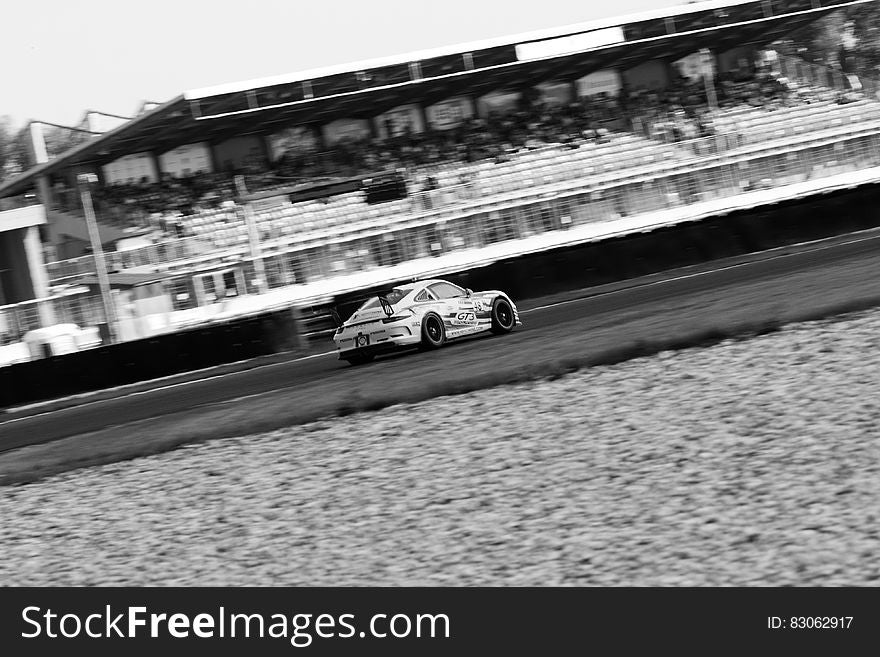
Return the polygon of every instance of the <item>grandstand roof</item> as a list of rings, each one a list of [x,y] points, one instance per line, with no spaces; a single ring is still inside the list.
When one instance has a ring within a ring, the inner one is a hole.
[[[39,165],[0,186],[0,197],[18,194],[33,186],[36,177],[73,166],[104,165],[125,155],[145,151],[161,153],[184,144],[203,141],[216,143],[234,136],[270,133],[294,124],[329,122],[337,118],[368,118],[415,100],[428,105],[459,94],[479,96],[494,90],[518,88],[544,81],[574,79],[603,68],[628,68],[651,59],[677,59],[705,47],[721,53],[734,47],[766,44],[832,11],[871,0],[716,0],[475,43],[187,92],[65,153],[48,163]]]

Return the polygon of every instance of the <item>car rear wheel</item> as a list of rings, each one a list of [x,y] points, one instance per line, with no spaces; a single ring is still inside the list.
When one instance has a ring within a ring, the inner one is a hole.
[[[491,317],[491,331],[496,334],[501,334],[510,332],[513,328],[515,322],[514,317],[513,310],[510,303],[506,299],[498,297],[493,303]]]
[[[374,354],[354,354],[356,355],[351,355],[344,358],[347,361],[352,365],[362,365],[372,361],[374,358]]]
[[[422,338],[421,345],[425,348],[429,349],[438,348],[443,345],[446,339],[445,328],[440,317],[433,313],[426,316],[422,323]]]

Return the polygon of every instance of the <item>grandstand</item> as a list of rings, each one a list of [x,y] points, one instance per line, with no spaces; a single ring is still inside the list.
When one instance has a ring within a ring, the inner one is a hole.
[[[288,289],[317,284],[325,292],[366,271],[427,272],[446,256],[477,262],[502,242],[514,253],[615,233],[625,220],[656,226],[656,215],[686,217],[708,211],[697,206],[880,165],[880,104],[873,83],[777,54],[769,44],[829,12],[868,0],[763,0],[738,2],[708,2],[496,40],[187,92],[32,168],[0,186],[0,200],[35,193],[46,208],[49,226],[48,278],[79,322],[103,322],[88,284],[95,272],[75,180],[84,170],[96,174],[102,183],[92,190],[111,273],[150,276],[149,292],[118,288],[120,337],[142,337],[232,312],[308,296]],[[406,179],[406,193],[371,204],[361,182],[396,171]],[[37,326],[15,309],[3,309],[19,328],[6,342]],[[149,322],[140,312],[152,308]]]

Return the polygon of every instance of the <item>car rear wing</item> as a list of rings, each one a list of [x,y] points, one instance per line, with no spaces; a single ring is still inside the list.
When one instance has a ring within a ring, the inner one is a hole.
[[[384,312],[385,312],[386,316],[390,317],[394,315],[394,310],[392,305],[385,296],[379,296],[378,298]]]

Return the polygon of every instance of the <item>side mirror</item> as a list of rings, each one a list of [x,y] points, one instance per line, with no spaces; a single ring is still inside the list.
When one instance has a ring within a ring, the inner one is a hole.
[[[465,288],[465,290],[467,297],[471,297],[473,294],[473,290],[469,288]]]

